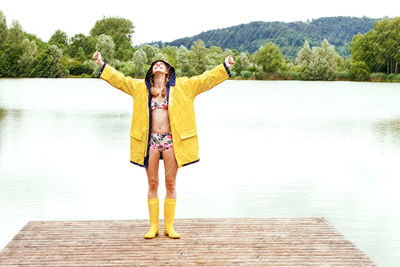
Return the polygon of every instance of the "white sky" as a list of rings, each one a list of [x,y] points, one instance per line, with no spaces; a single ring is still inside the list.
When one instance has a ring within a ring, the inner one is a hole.
[[[232,26],[253,21],[282,21],[286,22],[299,21],[315,18],[331,16],[346,16],[380,18],[386,16],[391,17],[400,16],[400,0],[384,0],[380,1],[364,0],[339,0],[333,1],[311,0],[298,0],[294,1],[284,0],[267,1],[247,0],[233,0],[229,1],[207,0],[192,1],[174,0],[143,0],[139,1],[127,0],[99,0],[95,1],[75,0],[62,1],[52,0],[0,0],[0,9],[6,17],[8,26],[14,20],[18,20],[26,32],[34,34],[46,42],[56,30],[60,29],[67,33],[68,37],[81,33],[88,35],[95,22],[105,16],[118,16],[131,20],[136,28],[133,37],[133,44],[137,45],[145,42],[158,41],[170,41],[180,38],[194,35],[204,31]]]

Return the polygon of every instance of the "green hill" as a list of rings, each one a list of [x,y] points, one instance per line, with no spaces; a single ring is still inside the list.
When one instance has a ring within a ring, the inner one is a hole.
[[[323,39],[327,39],[336,49],[339,54],[344,57],[349,56],[348,46],[354,35],[360,33],[364,34],[372,29],[375,22],[381,20],[365,17],[360,18],[354,17],[326,17],[313,20],[309,22],[292,22],[288,23],[282,22],[266,22],[258,21],[225,28],[206,31],[191,37],[187,37],[164,43],[165,45],[178,46],[183,45],[189,49],[193,42],[199,39],[203,40],[207,47],[214,46],[218,46],[222,48],[236,49],[240,52],[248,51],[249,53],[253,53],[262,45],[270,41],[278,45],[285,58],[296,58],[297,52],[301,49],[306,39],[310,44],[310,46],[320,46]],[[163,42],[154,42],[161,46]]]

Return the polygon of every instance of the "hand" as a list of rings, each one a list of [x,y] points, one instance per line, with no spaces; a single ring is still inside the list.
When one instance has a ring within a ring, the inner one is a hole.
[[[104,63],[102,60],[100,52],[96,51],[93,56],[94,61],[100,66],[102,66]]]
[[[231,68],[234,64],[235,63],[233,57],[230,55],[226,57],[225,62],[226,66],[229,68]]]

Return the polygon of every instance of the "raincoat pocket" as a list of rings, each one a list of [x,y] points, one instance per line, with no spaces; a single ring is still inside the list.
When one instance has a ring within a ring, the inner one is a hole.
[[[179,133],[180,138],[183,140],[194,136],[198,134],[197,133],[196,129],[188,129],[190,130],[186,130]]]
[[[130,141],[131,149],[131,156],[134,160],[136,162],[142,161],[145,156],[147,147],[146,137],[146,133],[143,131],[135,131],[131,132],[131,143]]]
[[[145,136],[145,132],[143,131],[139,131],[135,130],[137,131],[132,131],[131,133],[131,137],[132,137],[138,140],[144,140]]]

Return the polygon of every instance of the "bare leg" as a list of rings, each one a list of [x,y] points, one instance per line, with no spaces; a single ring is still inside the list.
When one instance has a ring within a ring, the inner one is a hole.
[[[165,170],[165,178],[166,194],[166,198],[171,198],[175,199],[176,197],[176,179],[178,168],[173,149],[173,147],[162,152],[163,153],[163,157]]]
[[[164,224],[165,222],[164,234],[170,238],[180,238],[180,234],[174,230],[174,223],[176,200],[176,192],[175,188],[176,182],[176,178],[178,167],[175,157],[174,153],[173,148],[163,151],[163,153],[165,172],[166,196],[164,202]]]
[[[144,237],[145,238],[149,239],[153,238],[159,234],[158,224],[159,222],[159,201],[157,193],[158,187],[158,168],[159,164],[160,152],[151,148],[149,150],[149,163],[147,169],[146,167],[146,171],[148,178],[148,201],[150,224],[150,228]]]
[[[146,169],[146,171],[148,179],[148,199],[153,199],[158,198],[158,192],[157,194],[159,182],[158,175],[160,153],[157,149],[150,148],[149,151],[149,161],[148,166]]]

